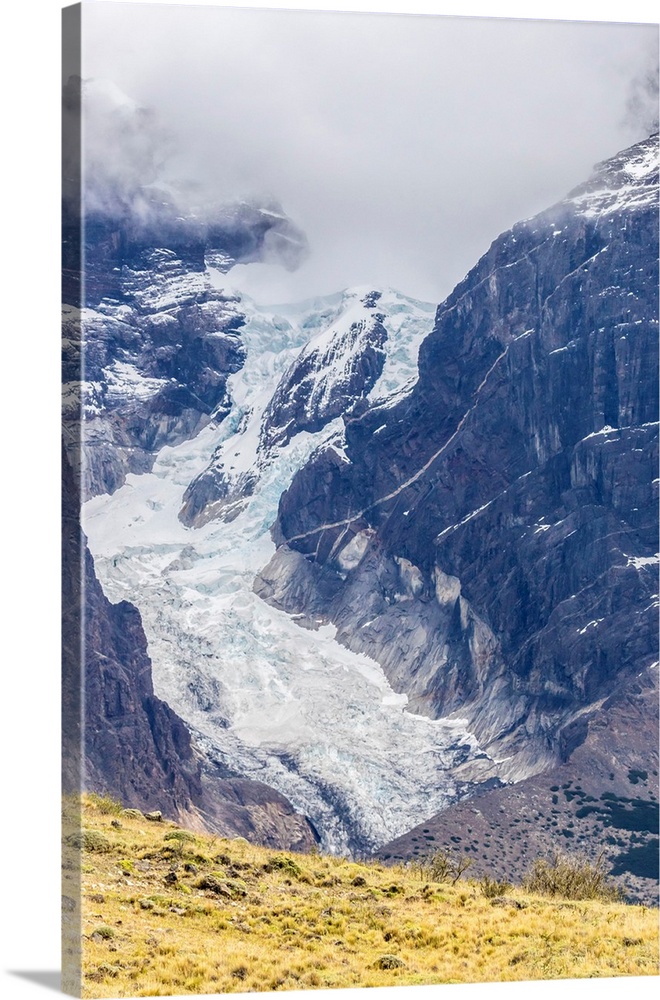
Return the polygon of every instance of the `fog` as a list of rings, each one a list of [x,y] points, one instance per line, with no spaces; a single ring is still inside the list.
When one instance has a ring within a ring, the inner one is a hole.
[[[273,264],[236,267],[230,280],[261,302],[291,301],[357,284],[389,285],[417,298],[440,302],[502,230],[554,203],[587,177],[593,165],[649,133],[657,116],[657,27],[637,25],[311,12],[98,3],[83,6],[83,75],[103,101],[88,116],[86,138],[95,201],[114,188],[124,193],[131,154],[143,182],[163,184],[189,204],[240,199],[276,201],[308,238],[311,253],[301,267],[290,273]],[[117,128],[118,114],[128,121],[125,145]]]

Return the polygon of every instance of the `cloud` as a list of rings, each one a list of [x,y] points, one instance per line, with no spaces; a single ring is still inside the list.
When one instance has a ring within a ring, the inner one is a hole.
[[[71,77],[64,86],[63,100],[65,171],[65,198],[71,211],[78,209],[70,201],[79,197],[79,158],[82,153],[84,194],[87,214],[119,218],[129,215],[145,219],[151,211],[150,202],[154,200],[150,192],[162,176],[163,167],[171,153],[171,138],[163,127],[159,125],[154,111],[140,106],[128,96],[112,80]]]
[[[82,103],[84,119],[83,147],[84,151],[86,208],[91,214],[118,216],[129,212],[135,216],[147,218],[153,210],[151,190],[162,181],[164,168],[172,151],[173,137],[159,122],[155,110],[140,105],[125,93],[111,79],[85,79],[82,84]],[[176,200],[175,191],[162,192],[163,196]]]
[[[263,295],[279,301],[335,291],[350,284],[392,285],[419,298],[439,302],[503,230],[555,202],[589,175],[591,167],[642,136],[644,113],[633,124],[629,107],[632,84],[658,31],[647,25],[511,20],[95,3],[87,7],[87,65],[95,75],[109,77],[141,104],[155,108],[178,142],[164,169],[164,180],[179,187],[187,179],[201,196],[223,200],[265,198],[278,202],[307,234],[312,253],[298,271],[284,274],[278,291],[266,267]],[[250,286],[256,298],[260,294],[255,274]]]
[[[626,105],[626,115],[624,121],[634,134],[642,132],[651,133],[658,130],[659,124],[659,67],[657,47],[653,46],[649,51],[645,67],[631,82],[629,95]]]
[[[174,135],[163,126],[155,110],[137,103],[112,80],[101,78],[85,79],[73,76],[65,83],[63,95],[64,141],[64,221],[77,221],[82,204],[87,222],[103,223],[105,240],[108,228],[122,232],[122,241],[128,249],[145,246],[198,247],[197,254],[220,249],[241,261],[263,261],[293,272],[308,255],[308,245],[304,233],[286,216],[276,199],[261,196],[228,203],[217,200],[217,192],[201,190],[200,185],[173,178],[167,170],[175,148]]]

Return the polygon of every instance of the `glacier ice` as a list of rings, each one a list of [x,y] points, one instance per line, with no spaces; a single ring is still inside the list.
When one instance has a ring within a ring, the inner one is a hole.
[[[279,499],[294,475],[321,443],[342,439],[342,421],[336,418],[318,433],[300,433],[270,456],[255,490],[231,524],[216,519],[193,529],[178,520],[185,489],[216,455],[236,476],[256,463],[261,416],[283,372],[307,342],[332,326],[341,330],[344,312],[353,318],[361,289],[309,303],[268,311],[244,298],[246,363],[229,381],[233,409],[222,422],[211,422],[192,440],[160,450],[150,474],[128,475],[124,486],[111,495],[96,496],[84,505],[83,520],[99,578],[110,601],[130,600],[140,610],[149,645],[155,691],[188,723],[201,750],[233,771],[275,787],[315,823],[324,849],[339,853],[367,852],[438,812],[460,794],[451,769],[469,757],[485,756],[460,719],[432,720],[407,711],[405,696],[393,692],[379,664],[336,643],[333,627],[302,629],[292,617],[264,603],[253,591],[253,580],[275,551],[269,529],[275,519]],[[433,308],[387,291],[378,302],[388,331],[388,361],[371,398],[383,399],[414,379],[419,342],[432,324]]]

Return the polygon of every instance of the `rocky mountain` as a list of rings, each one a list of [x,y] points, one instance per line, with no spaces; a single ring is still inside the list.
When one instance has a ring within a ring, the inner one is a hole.
[[[517,782],[579,758],[594,726],[605,726],[612,692],[652,684],[657,663],[658,135],[598,165],[591,179],[554,207],[502,235],[437,311],[434,329],[420,347],[418,380],[406,395],[346,416],[344,452],[319,449],[282,496],[274,533],[278,550],[255,584],[259,595],[312,624],[333,622],[339,643],[379,661],[395,691],[407,694],[409,708],[432,717],[460,716],[497,763],[500,777]],[[656,714],[648,710],[625,736],[631,752],[609,762],[608,771],[646,770],[657,754]],[[437,820],[443,830],[461,818]],[[494,802],[516,794],[493,791]]]
[[[221,278],[234,264],[268,260],[294,270],[308,253],[306,237],[272,200],[216,204],[207,199],[196,205],[190,194],[164,182],[158,172],[160,135],[150,112],[139,107],[109,81],[71,77],[64,89],[63,119],[64,131],[62,256],[64,437],[75,474],[82,475],[82,498],[115,491],[125,480],[126,473],[148,472],[160,448],[191,438],[213,418],[224,417],[231,407],[225,383],[242,366],[245,356],[239,332],[244,320],[235,297],[223,294]],[[81,147],[81,108],[102,101],[96,112],[88,110],[87,125],[97,117],[107,131],[104,141],[117,147],[112,156],[100,151],[91,135]],[[79,168],[83,152],[87,171],[83,190]],[[79,329],[85,329],[82,354]]]
[[[309,848],[316,844],[316,832],[283,795],[258,781],[248,781],[228,767],[204,759],[183,720],[154,691],[147,642],[138,608],[124,599],[112,604],[102,591],[80,522],[80,504],[93,495],[114,493],[129,474],[147,471],[161,447],[189,439],[213,419],[222,419],[228,410],[227,379],[240,368],[245,356],[239,332],[244,320],[235,298],[217,289],[217,278],[237,261],[272,259],[279,255],[291,267],[305,250],[304,236],[273,205],[237,205],[218,209],[210,221],[178,217],[175,204],[159,201],[153,212],[136,219],[128,213],[86,217],[84,254],[77,257],[76,230],[80,220],[65,211],[63,291],[63,705],[63,783],[65,792],[85,788],[111,794],[133,807],[162,810],[164,814],[211,830],[250,837],[271,846]],[[76,266],[83,260],[82,283]]]
[[[246,322],[240,333],[247,352],[244,366],[229,381],[233,409],[221,423],[211,423],[192,440],[162,450],[149,473],[129,477],[123,488],[88,500],[82,513],[99,578],[110,601],[128,600],[139,607],[151,655],[155,691],[184,719],[206,760],[276,789],[313,822],[325,850],[366,852],[425,817],[430,802],[441,808],[475,782],[493,780],[493,765],[460,723],[439,724],[404,712],[405,699],[395,695],[376,662],[353,654],[335,642],[332,628],[321,633],[302,630],[296,620],[266,605],[253,593],[254,578],[275,549],[269,535],[280,495],[317,447],[325,442],[342,454],[341,421],[328,410],[317,431],[302,430],[279,444],[266,439],[264,414],[274,412],[282,383],[290,383],[293,372],[307,372],[304,360],[332,329],[336,385],[346,399],[346,372],[356,372],[356,342],[371,350],[368,338],[354,335],[373,328],[373,295],[359,287],[322,300],[264,310],[243,299]],[[355,377],[356,407],[387,395],[415,377],[418,348],[432,321],[433,308],[386,289],[377,302],[384,330],[382,371],[372,387]],[[190,519],[190,496],[202,484],[209,488],[208,503]],[[328,369],[321,369],[325,388],[330,394]],[[452,772],[460,763],[464,771],[457,781]]]
[[[155,695],[182,720],[200,766],[202,812],[219,775],[268,789],[309,821],[326,851],[408,856],[427,837],[456,838],[473,802],[484,816],[480,852],[496,811],[518,809],[579,785],[572,817],[549,816],[546,844],[563,821],[595,828],[629,810],[652,814],[650,755],[658,751],[652,692],[657,651],[657,428],[658,146],[654,136],[598,166],[591,180],[548,211],[504,233],[438,310],[387,289],[358,288],[296,305],[261,307],[231,290],[234,249],[195,257],[183,243],[139,249],[137,262],[123,264],[111,290],[100,281],[84,310],[90,359],[85,387],[85,527],[96,573],[110,607],[136,606],[149,650]],[[653,823],[638,843],[624,816],[619,851],[648,850]],[[614,813],[603,797],[608,791],[624,802]],[[505,856],[490,852],[491,871]]]
[[[281,498],[277,524],[278,552],[262,575],[258,591],[284,608],[335,622],[341,642],[380,661],[395,687],[409,694],[411,706],[434,717],[458,710],[499,756],[510,756],[509,777],[521,777],[561,757],[567,727],[626,673],[635,674],[657,659],[655,599],[657,592],[657,139],[653,138],[600,165],[591,181],[550,210],[503,235],[438,310],[434,329],[420,349],[419,380],[404,399],[375,406],[346,419],[344,460],[331,450],[318,452]]]
[[[418,345],[428,331],[431,307],[390,291],[382,292],[359,288],[315,301],[281,307],[273,317],[244,302],[247,326],[242,335],[255,339],[247,380],[251,389],[236,418],[236,434],[219,445],[206,469],[192,481],[185,494],[180,517],[187,526],[198,526],[217,516],[229,521],[238,514],[279,451],[301,433],[319,433],[335,419],[356,411],[373,394],[385,396],[415,374]],[[239,383],[234,379],[233,394],[240,393]]]

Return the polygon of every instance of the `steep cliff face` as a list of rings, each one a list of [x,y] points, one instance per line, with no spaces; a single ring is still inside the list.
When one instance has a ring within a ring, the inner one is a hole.
[[[612,685],[656,660],[657,531],[658,135],[599,165],[590,181],[556,206],[502,235],[438,310],[434,328],[420,348],[418,381],[405,396],[346,417],[344,456],[323,449],[300,471],[281,500],[274,535],[279,549],[255,585],[258,593],[279,607],[337,625],[339,641],[380,661],[396,690],[408,693],[412,709],[435,717],[458,711],[497,756],[508,756],[508,777],[521,778],[561,758],[562,732],[584,707],[607,695]]]
[[[112,606],[104,595],[95,574],[93,561],[80,528],[76,490],[70,465],[64,456],[62,501],[63,515],[63,669],[65,685],[64,734],[65,791],[75,791],[80,786],[116,794],[125,804],[145,809],[161,809],[166,815],[177,816],[189,813],[201,790],[201,768],[191,749],[190,737],[181,720],[154,695],[147,646],[138,610],[126,601]]]

